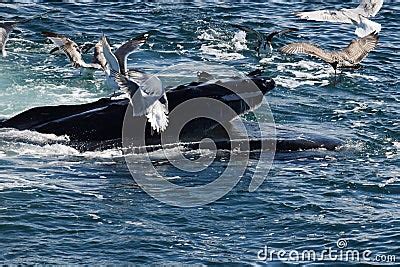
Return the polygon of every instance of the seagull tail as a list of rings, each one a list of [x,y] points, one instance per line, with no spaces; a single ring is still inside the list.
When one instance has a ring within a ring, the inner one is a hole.
[[[160,102],[161,101],[156,101],[153,105],[149,107],[148,112],[146,115],[147,118],[150,123],[152,128],[159,133],[164,131],[168,125],[169,120],[168,119],[168,111],[165,105]]]

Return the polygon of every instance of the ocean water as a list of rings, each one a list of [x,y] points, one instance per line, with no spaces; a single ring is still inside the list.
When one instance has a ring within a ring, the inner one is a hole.
[[[342,48],[355,38],[354,26],[300,21],[293,15],[295,11],[356,6],[356,1],[266,1],[262,3],[204,3],[199,1],[184,3],[0,3],[1,19],[25,18],[52,8],[59,8],[61,12],[17,27],[7,44],[8,58],[0,58],[0,116],[7,118],[33,106],[86,103],[111,94],[101,73],[87,76],[72,68],[64,56],[47,54],[53,47],[39,32],[49,30],[65,34],[80,42],[97,40],[104,32],[116,46],[132,36],[148,31],[152,33],[148,43],[130,57],[128,64],[154,74],[177,63],[207,62],[227,65],[245,73],[263,66],[266,75],[275,79],[277,87],[266,97],[277,125],[301,132],[314,132],[344,140],[344,145],[335,151],[319,150],[277,153],[273,166],[260,188],[254,192],[247,191],[253,170],[251,166],[233,190],[219,200],[204,206],[192,208],[173,207],[152,198],[139,187],[131,176],[119,149],[82,153],[64,144],[68,136],[47,135],[10,129],[0,129],[0,261],[4,263],[63,264],[192,263],[198,264],[231,263],[255,265],[281,263],[275,254],[273,263],[256,257],[265,247],[276,250],[313,250],[319,252],[330,247],[340,249],[338,240],[347,242],[343,249],[371,252],[371,258],[378,260],[377,256],[400,256],[400,146],[399,103],[400,45],[398,17],[399,7],[397,1],[387,1],[374,20],[382,24],[379,46],[364,61],[360,70],[342,72],[335,83],[332,69],[327,65],[307,57],[281,55],[276,51],[270,56],[260,60],[251,49],[252,43],[244,39],[244,34],[230,27],[229,23],[244,24],[266,32],[287,27],[299,28],[298,32],[277,38],[274,47],[299,40],[317,43],[327,49]],[[153,155],[160,172],[181,185],[191,186],[212,181],[227,165],[228,159],[219,156],[208,169],[197,175],[183,175],[172,168],[162,153]],[[267,112],[266,106],[260,106],[259,113]]]

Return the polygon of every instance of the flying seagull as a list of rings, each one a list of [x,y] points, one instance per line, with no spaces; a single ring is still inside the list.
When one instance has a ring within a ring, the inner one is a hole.
[[[145,115],[153,130],[159,133],[165,130],[168,125],[168,102],[165,91],[160,80],[155,76],[147,76],[149,79],[140,85],[135,81],[129,77],[116,72],[112,71],[112,75],[114,75],[115,79],[121,90],[127,94],[133,109],[133,116],[141,116]]]
[[[380,33],[381,29],[381,25],[368,19],[370,17],[374,17],[378,13],[381,8],[383,4],[383,0],[361,0],[359,6],[355,8],[351,9],[329,10],[323,10],[307,12],[302,12],[295,14],[302,19],[318,21],[324,21],[344,23],[354,24],[357,28],[356,27],[355,33],[358,37],[362,37],[366,36],[372,32]]]
[[[158,77],[147,75],[137,70],[128,70],[127,65],[127,57],[147,40],[149,34],[145,34],[130,40],[117,49],[115,53],[113,53],[106,37],[103,35],[102,40],[103,54],[106,60],[106,68],[107,78],[111,84],[115,84],[117,88],[128,94],[130,102],[133,108],[133,116],[141,116],[145,115],[150,123],[153,130],[160,132],[164,131],[168,124],[168,103],[164,88]]]
[[[265,53],[271,53],[273,49],[272,45],[272,41],[275,36],[288,33],[290,32],[297,31],[297,29],[291,29],[293,28],[286,29],[279,31],[274,31],[270,33],[263,33],[259,31],[252,29],[249,27],[236,24],[232,24],[232,26],[243,31],[247,33],[252,34],[256,37],[257,41],[257,45],[256,45],[255,49],[259,57],[260,53],[260,52]]]
[[[52,10],[36,15],[28,19],[14,21],[10,21],[0,22],[0,47],[2,52],[2,56],[6,58],[7,54],[5,47],[8,40],[10,34],[18,24],[26,23],[38,18],[40,18],[50,13],[58,12],[60,10]]]
[[[127,66],[127,57],[145,43],[148,40],[149,34],[145,33],[131,39],[123,44],[114,52],[112,50],[107,38],[103,35],[101,39],[101,49],[99,43],[97,48],[101,53],[97,58],[105,58],[98,61],[106,61],[105,71],[107,76],[107,81],[110,86],[115,90],[119,89],[119,85],[115,82],[115,76],[110,72],[120,73],[124,75],[129,74],[140,76],[140,72],[130,71]]]
[[[92,63],[97,64],[99,64],[104,71],[106,70],[106,68],[107,62],[103,52],[103,46],[101,38],[95,45],[94,48],[94,54],[93,58]]]
[[[102,69],[101,65],[97,63],[87,63],[83,60],[82,55],[82,48],[78,46],[76,42],[67,37],[63,35],[52,32],[45,32],[47,31],[41,33],[52,41],[56,46],[53,50],[52,48],[51,53],[57,50],[61,50],[69,59],[74,68],[85,68],[98,70]]]
[[[360,63],[368,54],[371,51],[376,47],[378,43],[379,37],[377,33],[374,32],[364,37],[354,40],[345,48],[341,50],[335,51],[328,51],[324,50],[313,44],[307,43],[292,43],[285,46],[280,49],[281,52],[288,54],[305,54],[322,59],[325,62],[331,65],[334,69],[336,74],[337,68],[358,68]]]

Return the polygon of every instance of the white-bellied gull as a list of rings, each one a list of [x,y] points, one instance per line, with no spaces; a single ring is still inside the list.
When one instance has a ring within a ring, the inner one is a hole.
[[[119,89],[119,85],[115,82],[115,75],[111,74],[112,70],[114,72],[120,73],[124,75],[128,74],[129,75],[133,74],[139,76],[140,76],[140,72],[136,73],[128,70],[127,61],[128,56],[136,50],[146,42],[149,36],[149,33],[145,33],[131,39],[120,46],[114,53],[112,50],[107,38],[103,35],[101,39],[101,43],[102,47],[98,47],[99,51],[101,51],[107,62],[105,69],[104,69],[107,76],[107,82],[111,88],[115,90]],[[140,82],[139,80],[135,82]]]
[[[363,37],[368,35],[373,32],[379,33],[381,30],[381,25],[368,19],[370,17],[374,17],[378,13],[381,8],[383,4],[383,0],[361,0],[359,6],[355,8],[351,9],[329,10],[322,10],[306,12],[300,12],[295,14],[302,19],[318,21],[323,21],[345,23],[353,24],[357,27],[354,33],[359,37]]]
[[[143,38],[133,39],[129,41],[119,48],[123,47],[117,55],[113,53],[106,37],[102,37],[103,54],[107,62],[106,69],[108,72],[108,76],[117,87],[127,94],[133,109],[133,116],[146,116],[153,130],[160,132],[164,131],[168,124],[168,102],[165,91],[159,78],[153,75],[148,75],[136,70],[127,70],[127,56],[134,50],[144,42]]]

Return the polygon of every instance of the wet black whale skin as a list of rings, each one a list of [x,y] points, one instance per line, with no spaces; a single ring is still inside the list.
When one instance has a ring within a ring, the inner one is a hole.
[[[122,125],[129,102],[127,99],[116,99],[102,98],[95,102],[77,105],[65,105],[36,107],[23,112],[13,117],[0,122],[0,127],[15,128],[19,130],[31,130],[46,134],[65,135],[69,136],[71,145],[82,150],[92,150],[104,146],[121,146]],[[263,95],[275,88],[275,83],[272,79],[261,77],[245,79],[236,79],[220,81],[213,83],[208,82],[204,83],[194,82],[186,85],[182,85],[167,91],[170,111],[180,104],[188,100],[200,97],[206,97],[221,101],[233,109],[238,116],[261,103]],[[190,122],[186,129],[195,129],[197,136],[189,137],[185,135],[185,141],[198,141],[199,134],[216,126],[216,122],[205,119],[198,119]],[[159,135],[151,131],[148,124],[146,130],[146,143],[152,145],[160,144]],[[233,88],[245,97],[246,101],[227,88]],[[251,94],[255,90],[260,90],[262,94]],[[251,81],[259,88],[252,86]]]

